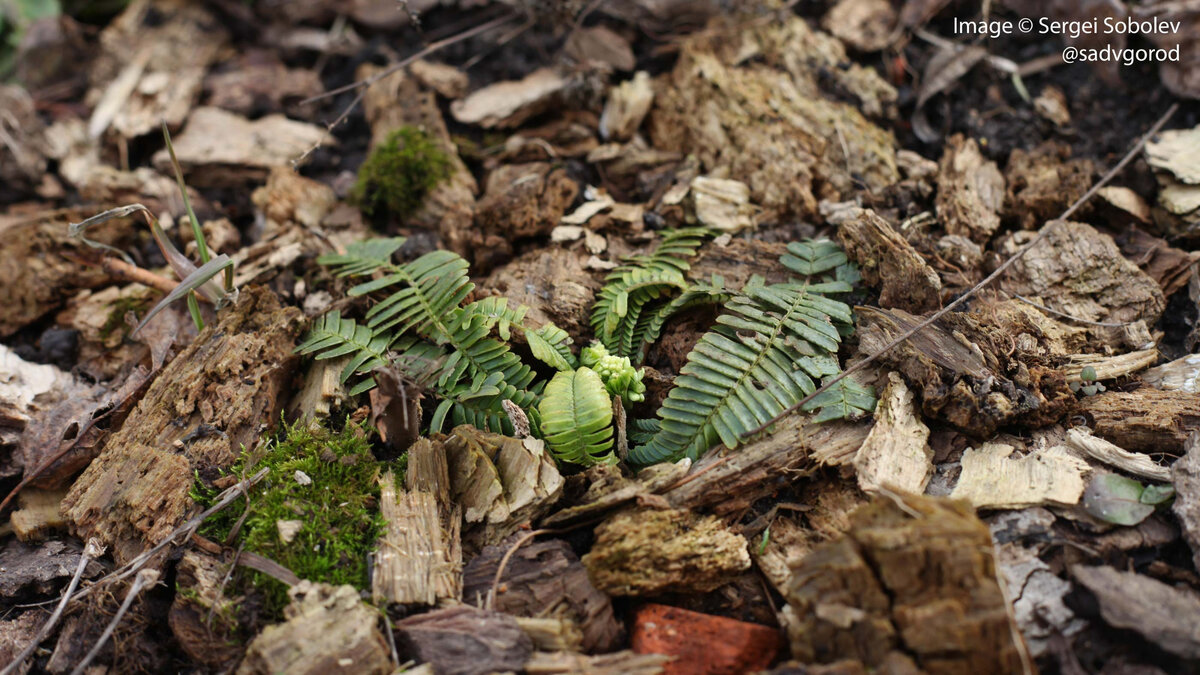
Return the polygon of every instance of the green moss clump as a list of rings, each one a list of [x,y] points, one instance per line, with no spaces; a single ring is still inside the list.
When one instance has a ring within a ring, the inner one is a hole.
[[[131,329],[125,320],[126,314],[131,311],[139,315],[150,307],[150,302],[148,298],[132,296],[122,296],[109,305],[110,311],[104,324],[99,331],[99,335],[102,340],[106,340],[120,329],[122,335],[127,335]]]
[[[348,425],[341,433],[300,423],[285,427],[279,438],[270,442],[256,460],[245,456],[229,471],[236,476],[249,475],[266,466],[270,474],[251,491],[249,511],[232,545],[274,561],[295,573],[299,578],[339,585],[347,583],[363,591],[368,588],[367,555],[373,551],[386,525],[377,507],[380,493],[379,478],[388,468],[402,473],[404,464],[377,462],[372,455],[368,432],[359,426]],[[236,580],[243,592],[253,585],[266,595],[266,613],[277,617],[288,601],[285,585],[261,573],[239,568]],[[240,500],[208,520],[200,532],[214,541],[225,542],[245,509]],[[277,521],[300,521],[301,525],[291,542],[283,541]],[[213,500],[219,491],[198,482],[193,494],[202,505]]]
[[[384,142],[375,148],[359,168],[357,181],[351,194],[352,199],[368,216],[384,213],[403,219],[417,210],[430,190],[450,176],[453,169],[451,159],[434,138],[419,127],[405,126],[390,133]]]

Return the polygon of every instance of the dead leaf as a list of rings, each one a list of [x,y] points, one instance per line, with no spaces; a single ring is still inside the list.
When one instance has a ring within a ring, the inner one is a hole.
[[[485,128],[509,128],[518,126],[527,119],[548,109],[569,84],[569,80],[552,68],[540,68],[519,81],[503,81],[477,90],[466,97],[451,104],[451,113],[459,123],[472,124]]]
[[[370,391],[371,423],[380,433],[380,440],[387,446],[394,456],[399,456],[419,437],[422,413],[420,401],[423,391],[421,384],[406,377],[394,367],[378,368],[373,373],[378,386]]]
[[[942,137],[929,123],[923,111],[924,104],[935,95],[948,89],[987,56],[987,50],[979,46],[972,45],[957,49],[941,49],[930,59],[922,75],[922,81],[917,93],[917,101],[912,120],[913,130],[921,140],[931,144]]]
[[[576,29],[569,35],[564,48],[565,54],[580,62],[596,62],[620,71],[630,71],[635,67],[636,61],[630,44],[623,36],[604,26],[597,26]]]

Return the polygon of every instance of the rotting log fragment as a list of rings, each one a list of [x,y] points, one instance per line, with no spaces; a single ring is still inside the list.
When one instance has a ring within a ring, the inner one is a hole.
[[[613,595],[642,596],[672,591],[683,592],[706,592],[716,588],[751,566],[745,538],[730,531],[717,517],[697,515],[687,510],[630,508],[611,516],[595,529],[596,540],[591,551],[582,559],[596,588]]]
[[[851,526],[845,538],[819,546],[795,565],[785,611],[793,653],[802,662],[830,663],[852,659],[868,669],[880,667],[897,653],[931,674],[1002,672],[1022,671],[1020,636],[1009,616],[1006,600],[998,582],[990,532],[965,503],[911,495],[879,499],[851,515]]]
[[[519,617],[552,617],[570,619],[582,632],[582,649],[588,653],[609,651],[619,646],[623,638],[623,631],[614,616],[611,600],[593,586],[584,567],[566,543],[559,539],[527,544],[519,548],[508,561],[495,596],[489,600],[494,609]],[[468,564],[464,573],[463,597],[466,602],[482,606],[487,606],[500,561],[512,546],[511,540],[497,546],[488,546]]]
[[[204,330],[198,338],[164,368],[118,432],[111,436],[100,454],[74,484],[63,503],[63,514],[79,537],[96,537],[111,547],[116,560],[125,562],[166,537],[183,519],[193,502],[189,494],[194,476],[210,481],[216,479],[220,471],[232,465],[243,448],[252,449],[266,428],[279,418],[281,392],[288,382],[295,360],[291,351],[302,324],[299,310],[281,307],[277,298],[267,289],[252,287],[241,290],[241,299]]]
[[[1144,387],[1132,392],[1108,392],[1086,397],[1080,403],[1080,412],[1087,417],[1095,434],[1127,450],[1148,453],[1182,454],[1189,434],[1200,431],[1200,394],[1181,391],[1165,391]]]
[[[380,618],[377,612],[363,604],[354,588],[348,585],[337,586],[302,581],[288,592],[293,602],[284,610],[285,622],[266,627],[247,647],[246,656],[237,671],[239,675],[273,675],[277,673],[292,675],[322,675],[329,673],[380,675],[391,672],[392,666],[386,642],[378,627]]]
[[[998,428],[1018,421],[1036,425],[1055,421],[1073,407],[1075,400],[1061,371],[1040,364],[1036,358],[1017,353],[1015,364],[1008,355],[1012,337],[999,326],[984,325],[971,314],[951,313],[884,354],[880,360],[901,373],[920,398],[922,412],[926,418],[939,419],[976,438],[990,438]],[[875,353],[891,340],[920,322],[921,318],[900,310],[888,311],[860,306],[857,310],[861,353]]]
[[[948,234],[965,236],[980,244],[985,244],[1000,226],[1000,214],[1005,196],[1005,180],[995,163],[984,158],[976,141],[958,134],[948,139],[939,165],[937,204],[938,215]]]

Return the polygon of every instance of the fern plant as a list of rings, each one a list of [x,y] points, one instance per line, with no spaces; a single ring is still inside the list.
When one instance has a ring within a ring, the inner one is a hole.
[[[532,427],[537,428],[536,405],[540,399],[541,383],[535,382],[535,372],[508,347],[512,330],[522,331],[534,357],[561,371],[574,367],[570,336],[550,323],[534,330],[525,325],[526,307],[511,308],[505,298],[489,298],[462,305],[475,286],[469,281],[467,261],[450,251],[432,251],[407,264],[392,263],[392,255],[404,244],[404,238],[384,238],[350,244],[344,253],[322,256],[317,262],[333,267],[339,277],[376,277],[350,288],[349,296],[375,295],[379,298],[366,313],[364,325],[331,312],[317,321],[297,352],[323,359],[351,356],[341,374],[343,382],[359,376],[365,378],[350,391],[354,395],[369,390],[375,384],[370,372],[387,363],[428,387],[440,401],[432,417],[431,430],[441,430],[448,419],[453,424],[469,423],[484,429],[511,434],[512,428],[501,402],[508,399],[529,413]],[[496,330],[500,339],[491,337]]]
[[[611,353],[618,356],[631,356],[640,351],[644,340],[650,336],[642,322],[661,306],[670,303],[671,297],[688,291],[690,287],[686,274],[690,267],[688,260],[711,233],[707,228],[688,228],[668,232],[651,255],[633,257],[610,273],[594,304],[591,320],[595,338]]]
[[[613,405],[601,376],[587,366],[574,370],[557,373],[546,387],[544,396],[539,406],[543,436],[553,455],[559,460],[585,466],[616,463],[617,459],[613,452]]]
[[[661,426],[647,442],[630,450],[629,461],[642,464],[676,460],[685,456],[695,459],[719,442],[733,450],[747,432],[767,422],[815,390],[822,379],[837,375],[841,371],[836,356],[841,337],[853,328],[850,307],[825,295],[852,291],[850,283],[836,280],[813,284],[802,282],[766,285],[757,280],[729,299],[715,327],[704,335],[690,353],[658,415]],[[871,393],[848,378],[805,406],[807,410],[821,408],[816,419],[825,420],[869,412],[875,405]],[[828,270],[834,259],[828,258],[813,269]]]

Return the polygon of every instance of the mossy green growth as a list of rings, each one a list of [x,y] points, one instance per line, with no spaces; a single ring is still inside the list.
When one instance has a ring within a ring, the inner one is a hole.
[[[378,462],[372,455],[368,431],[350,423],[340,432],[301,423],[284,427],[282,432],[254,457],[245,456],[230,470],[234,476],[250,475],[266,466],[271,472],[250,493],[249,512],[231,545],[279,563],[301,578],[335,585],[349,584],[363,591],[368,587],[367,557],[374,549],[386,525],[377,507],[380,493],[379,477],[389,469],[403,477],[405,462]],[[287,603],[287,586],[265,575],[239,568],[237,582],[260,589],[266,596],[267,613],[277,615]],[[214,541],[224,542],[246,508],[240,500],[207,521],[200,532]],[[212,502],[220,491],[197,482],[193,495],[201,505]],[[278,521],[299,521],[300,525],[291,541],[283,541]]]
[[[140,315],[151,306],[149,298],[133,296],[122,296],[109,305],[110,310],[105,322],[98,333],[102,340],[106,340],[120,329],[122,335],[126,335],[130,332],[131,328],[125,320],[127,313],[131,311],[136,315]]]
[[[401,219],[417,210],[430,190],[450,176],[453,170],[451,159],[445,150],[423,129],[412,126],[403,126],[389,134],[383,143],[377,146],[359,168],[357,181],[350,196],[366,215],[389,214]]]

